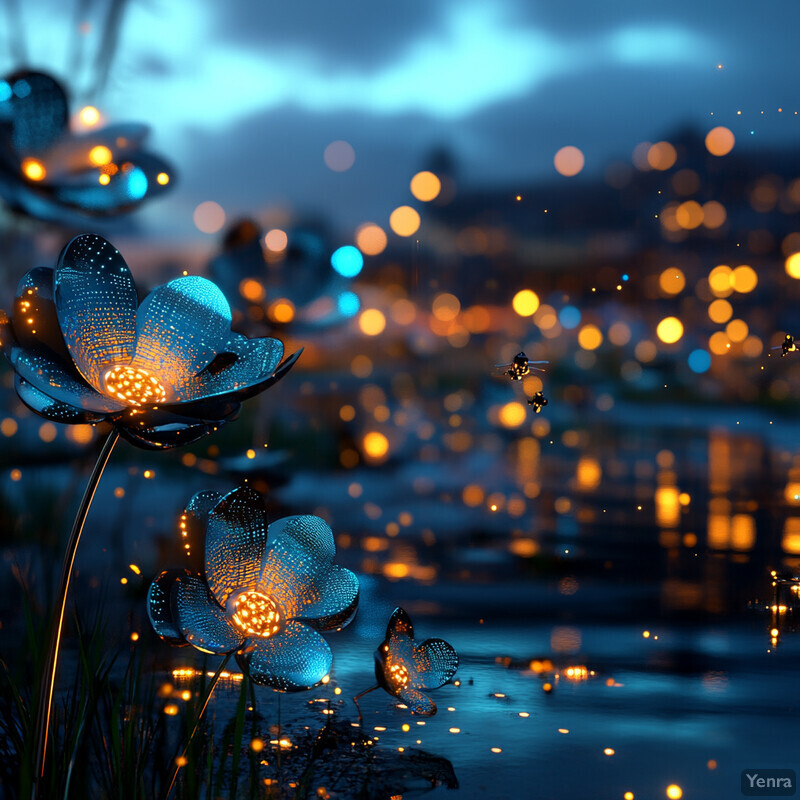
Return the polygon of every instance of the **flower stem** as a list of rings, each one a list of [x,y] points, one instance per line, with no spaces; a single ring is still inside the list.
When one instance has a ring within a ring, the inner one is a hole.
[[[175,766],[170,783],[164,795],[164,800],[168,799],[175,784],[180,770],[183,765],[185,756],[198,730],[204,714],[209,704],[212,695],[220,678],[233,653],[228,653],[223,660],[209,683],[203,703],[196,719],[195,724],[180,755],[174,759]]]
[[[44,776],[53,698],[66,605],[77,550],[86,519],[102,474],[119,437],[116,427],[108,435],[90,477],[73,524],[63,561],[54,617],[47,654],[42,674],[38,701],[36,727],[36,758],[33,779],[33,800],[44,800],[46,791]]]
[[[363,717],[360,706],[358,702],[359,698],[380,688],[380,687],[377,683],[376,685],[360,693],[353,698],[354,703],[358,711],[358,719],[359,725],[363,725]]]

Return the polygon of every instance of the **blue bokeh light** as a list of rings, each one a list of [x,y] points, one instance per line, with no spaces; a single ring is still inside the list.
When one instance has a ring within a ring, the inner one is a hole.
[[[337,300],[337,307],[339,312],[346,317],[352,317],[360,310],[360,301],[358,296],[352,291],[344,291],[339,294]]]
[[[148,180],[144,172],[139,167],[134,167],[127,176],[126,194],[133,200],[140,200],[146,195],[148,188]]]
[[[4,102],[8,100],[12,97],[12,91],[10,85],[5,81],[0,81],[0,102]]]
[[[333,269],[342,276],[348,278],[354,277],[360,273],[363,267],[364,260],[360,251],[355,246],[347,245],[339,248],[333,252],[330,259]]]
[[[581,311],[576,307],[571,305],[567,305],[559,312],[559,321],[563,328],[570,330],[573,329],[579,325],[581,320]]]
[[[688,363],[691,370],[696,373],[699,374],[705,373],[711,367],[711,356],[705,349],[697,349],[692,351],[688,358]]]

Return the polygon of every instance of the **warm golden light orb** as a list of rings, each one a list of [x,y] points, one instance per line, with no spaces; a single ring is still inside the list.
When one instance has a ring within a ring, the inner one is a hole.
[[[232,620],[245,634],[262,638],[269,638],[279,631],[282,625],[282,617],[279,607],[269,596],[256,591],[249,591],[239,595],[235,602],[235,611]]]
[[[43,164],[35,158],[25,158],[21,164],[23,173],[29,180],[36,181],[42,181],[46,176],[46,170]]]
[[[166,390],[158,380],[147,370],[130,366],[117,365],[107,370],[103,377],[106,392],[111,396],[127,404],[137,406],[162,403],[166,398]]]

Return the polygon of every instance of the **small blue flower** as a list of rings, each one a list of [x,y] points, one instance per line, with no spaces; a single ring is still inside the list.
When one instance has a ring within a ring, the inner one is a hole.
[[[190,644],[203,652],[218,654],[236,653],[238,664],[257,683],[281,691],[302,691],[320,683],[329,673],[332,661],[331,649],[319,632],[343,628],[355,617],[359,597],[359,581],[351,571],[333,564],[335,549],[332,531],[322,519],[314,516],[292,516],[266,525],[266,511],[261,495],[244,485],[224,496],[206,491],[194,496],[180,520],[186,549],[199,545],[203,550],[203,565],[200,575],[184,570],[165,570],[151,585],[148,596],[148,615],[158,636],[172,644]]]
[[[47,74],[25,70],[0,80],[0,195],[8,205],[32,217],[66,223],[80,216],[111,216],[131,211],[145,200],[163,192],[174,184],[175,172],[165,160],[143,149],[149,131],[146,125],[134,123],[117,124],[84,133],[72,133],[69,129],[69,112],[66,94],[60,84]]]
[[[216,429],[237,412],[241,402],[269,387],[287,373],[302,350],[280,363],[284,346],[275,338],[249,339],[231,331],[231,310],[223,294],[212,282],[200,277],[181,277],[155,289],[139,305],[133,278],[120,253],[107,241],[97,235],[83,234],[72,240],[62,252],[55,268],[35,268],[25,275],[18,286],[12,318],[0,311],[0,346],[16,371],[16,390],[24,403],[41,416],[63,423],[111,422],[127,440],[147,449],[164,449],[191,443]]]
[[[412,621],[404,609],[398,607],[393,613],[388,624],[385,639],[375,652],[375,672],[379,685],[389,693],[399,698],[415,714],[432,717],[437,711],[435,703],[425,694],[445,684],[453,678],[458,668],[458,656],[454,648],[442,639],[428,639],[419,644],[415,641]]]

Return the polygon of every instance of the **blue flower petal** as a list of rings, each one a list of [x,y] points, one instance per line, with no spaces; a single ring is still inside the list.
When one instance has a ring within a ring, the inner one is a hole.
[[[296,621],[288,621],[282,631],[267,639],[253,637],[237,654],[237,660],[243,671],[247,671],[254,682],[281,691],[291,692],[306,690],[318,684],[329,674],[332,662],[332,655],[329,645],[320,634],[308,626]]]
[[[323,561],[330,562],[335,555],[335,546],[333,534],[329,525],[319,517],[311,515],[296,515],[282,518],[270,524],[268,532],[268,540],[270,544],[284,538],[289,538],[300,545],[315,557]]]
[[[107,413],[118,411],[124,408],[121,404],[100,394],[87,384],[75,370],[71,362],[60,361],[53,351],[43,347],[22,348],[16,339],[11,321],[4,315],[0,315],[0,347],[20,377],[37,389],[57,401],[92,412]]]
[[[459,662],[457,653],[453,647],[443,639],[426,639],[421,645],[414,647],[414,661],[416,669],[416,679],[415,684],[419,689],[430,690],[438,688],[453,678],[457,671]]]
[[[408,707],[412,714],[423,716],[434,716],[437,712],[437,708],[434,702],[429,696],[410,686],[398,691],[396,696]]]
[[[221,606],[225,606],[232,593],[257,589],[267,537],[266,526],[266,511],[261,495],[247,486],[241,486],[223,497],[208,515],[205,545],[205,576],[211,591]]]
[[[172,612],[171,593],[176,581],[180,577],[190,577],[190,572],[180,569],[171,569],[161,573],[149,587],[147,599],[147,613],[154,630],[161,639],[173,645],[184,645],[186,642],[174,621]]]
[[[55,270],[55,300],[60,324],[67,346],[78,369],[87,381],[98,391],[103,391],[102,375],[108,367],[118,364],[128,364],[133,356],[136,327],[137,294],[131,273],[118,251],[103,238],[92,234],[84,234],[73,239],[62,252]]]
[[[269,525],[269,539],[264,561],[259,590],[272,597],[280,604],[286,617],[291,619],[301,615],[305,599],[312,604],[322,599],[318,582],[324,583],[331,569],[331,562],[335,552],[332,533],[328,525],[318,517],[306,515],[281,519]]]
[[[104,419],[103,415],[81,409],[54,399],[45,394],[23,379],[17,374],[15,378],[15,387],[18,395],[25,405],[38,414],[56,422],[68,424],[84,424],[98,422]]]
[[[43,73],[25,70],[21,70],[5,78],[5,82],[10,86],[12,93],[6,101],[11,107],[12,141],[16,150],[23,154],[40,152],[51,146],[67,128],[68,118],[68,107],[66,95],[62,87],[55,79]]]
[[[359,582],[357,576],[348,569],[333,565],[326,574],[317,576],[316,580],[310,583],[299,596],[300,606],[293,616],[318,630],[326,630],[341,629],[350,623],[356,614],[359,598]]]
[[[201,651],[217,654],[231,653],[244,642],[244,636],[230,621],[227,614],[214,599],[204,581],[194,576],[184,576],[176,578],[171,591],[171,602],[173,619],[177,628],[186,641]]]
[[[23,347],[46,347],[51,350],[58,360],[71,364],[72,360],[69,354],[61,331],[55,306],[53,285],[54,275],[53,268],[37,267],[25,274],[18,284],[15,297],[13,319],[13,330],[18,343]]]
[[[224,420],[212,422],[199,422],[195,420],[188,422],[172,422],[148,426],[139,426],[133,423],[128,424],[115,418],[115,425],[123,437],[133,444],[143,449],[158,450],[164,450],[183,446],[194,442],[216,431],[224,424]]]
[[[253,339],[234,334],[219,353],[226,358],[228,365],[220,369],[215,369],[215,364],[223,359],[216,359],[197,374],[193,374],[179,391],[188,401],[231,392],[251,386],[272,376],[282,357],[284,349],[282,341],[270,337]]]
[[[241,388],[185,402],[175,403],[162,403],[160,408],[184,415],[215,419],[229,416],[237,411],[241,402],[265,390],[280,380],[286,375],[302,353],[302,348],[283,361],[271,376]]]
[[[200,277],[189,276],[177,279],[152,291],[141,304],[136,316],[136,340],[133,366],[150,370],[167,390],[169,402],[188,400],[183,388],[190,378],[205,368],[224,347],[230,336],[231,313],[229,305],[223,294],[212,282]]]

